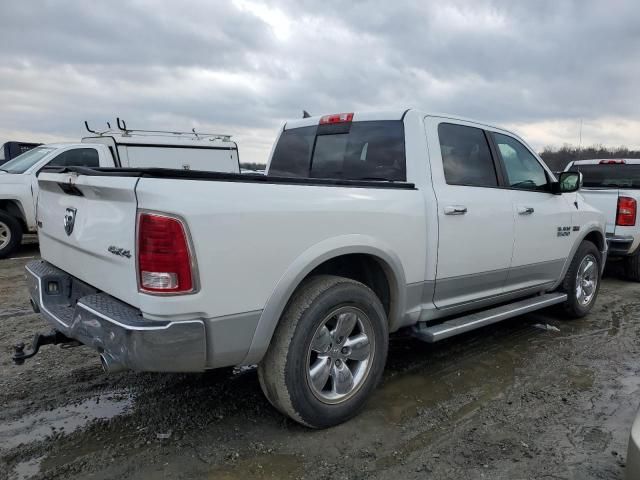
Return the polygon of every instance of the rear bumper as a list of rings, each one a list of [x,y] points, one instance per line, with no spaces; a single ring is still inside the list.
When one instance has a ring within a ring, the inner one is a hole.
[[[68,337],[75,339],[101,353],[108,368],[115,370],[130,369],[141,371],[176,372],[201,371],[207,368],[207,348],[204,322],[200,319],[175,322],[165,321],[153,321],[144,319],[140,311],[104,293],[100,292],[41,259],[27,264],[26,269],[28,287],[33,304],[51,326]]]
[[[606,238],[608,246],[608,252],[609,256],[622,256],[631,255],[633,252],[634,236],[623,236],[608,234]]]

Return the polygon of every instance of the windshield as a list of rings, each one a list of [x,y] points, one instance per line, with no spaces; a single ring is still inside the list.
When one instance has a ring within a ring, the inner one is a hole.
[[[49,153],[56,149],[52,147],[37,147],[30,150],[1,165],[0,166],[0,170],[15,174],[19,174],[23,173],[34,165]]]
[[[358,122],[295,128],[283,131],[274,152],[268,174],[274,176],[361,180],[406,181],[404,137],[403,121],[363,121]]]
[[[586,165],[573,165],[569,171],[580,172],[583,174],[583,186],[594,188],[640,188],[640,164],[603,164],[593,165],[588,164]]]

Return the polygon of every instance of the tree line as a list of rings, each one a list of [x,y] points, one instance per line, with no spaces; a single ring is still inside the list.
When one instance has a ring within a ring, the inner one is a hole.
[[[560,148],[546,146],[540,154],[541,157],[552,171],[559,171],[563,170],[569,162],[584,159],[602,159],[625,158],[640,158],[640,150],[631,150],[624,146],[618,147],[606,147],[602,145],[596,145],[584,148],[580,148],[570,145],[565,145]]]

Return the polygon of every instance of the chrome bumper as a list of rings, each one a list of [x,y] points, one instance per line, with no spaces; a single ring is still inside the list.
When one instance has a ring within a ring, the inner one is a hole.
[[[205,329],[203,320],[194,320],[175,322],[146,320],[140,311],[92,287],[43,260],[37,260],[26,264],[27,282],[34,310],[39,311],[48,323],[68,337],[72,338],[98,351],[107,370],[130,369],[140,371],[174,372],[201,371],[205,369],[207,355]]]

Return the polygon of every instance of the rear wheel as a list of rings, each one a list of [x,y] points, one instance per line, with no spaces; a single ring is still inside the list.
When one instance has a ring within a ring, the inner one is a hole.
[[[296,292],[279,323],[268,351],[258,369],[261,386],[269,401],[279,410],[301,424],[314,428],[325,428],[344,422],[358,413],[379,382],[385,365],[388,345],[388,334],[386,314],[378,297],[365,285],[347,278],[323,275],[309,279]]]
[[[579,247],[566,273],[565,278],[561,286],[561,290],[567,293],[568,298],[562,305],[565,313],[573,318],[579,318],[587,315],[595,303],[599,289],[600,284],[601,266],[601,254],[595,245],[589,241],[583,241]]]
[[[624,258],[624,266],[625,274],[626,278],[632,281],[640,282],[640,252],[636,252],[636,253],[630,256]]]
[[[4,258],[11,254],[20,246],[22,239],[22,229],[18,220],[11,216],[3,212],[0,212],[0,258]]]

